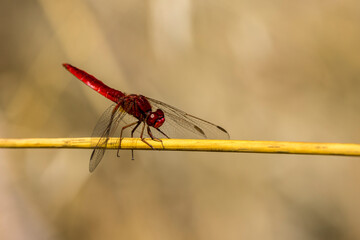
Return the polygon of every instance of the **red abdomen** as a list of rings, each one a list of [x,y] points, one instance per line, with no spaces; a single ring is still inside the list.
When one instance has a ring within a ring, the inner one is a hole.
[[[84,71],[77,68],[69,64],[63,64],[64,67],[75,76],[80,80],[93,89],[112,101],[116,103],[118,103],[120,99],[121,98],[125,96],[125,94],[120,91],[117,90],[109,87],[99,80],[93,76],[89,74]]]

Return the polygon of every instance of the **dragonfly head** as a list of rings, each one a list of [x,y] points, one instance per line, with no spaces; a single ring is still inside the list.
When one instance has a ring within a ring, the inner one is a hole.
[[[155,112],[151,112],[148,116],[146,122],[149,126],[151,126],[155,128],[159,128],[165,121],[164,113],[161,109],[157,109]]]

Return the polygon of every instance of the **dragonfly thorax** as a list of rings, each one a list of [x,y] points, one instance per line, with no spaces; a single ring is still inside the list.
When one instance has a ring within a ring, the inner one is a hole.
[[[123,109],[129,114],[141,121],[146,121],[146,124],[155,128],[158,128],[165,122],[164,113],[161,109],[158,109],[154,112],[153,113],[152,108],[149,102],[146,97],[142,95],[130,94],[131,95],[127,95],[123,98],[122,99],[120,103]]]

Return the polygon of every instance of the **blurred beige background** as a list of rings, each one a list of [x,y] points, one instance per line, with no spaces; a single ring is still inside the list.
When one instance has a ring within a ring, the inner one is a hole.
[[[337,142],[360,142],[360,48],[360,1],[241,1],[165,0],[141,1],[126,0],[92,1],[79,0],[47,1],[0,1],[0,137],[89,137],[98,119],[110,102],[78,81],[60,65],[68,62],[89,72],[113,87],[131,93],[140,93],[166,102],[197,116],[218,124],[228,130],[232,139]],[[255,154],[135,151],[136,160],[131,162],[130,151],[122,151],[119,159],[112,150],[92,175],[87,171],[91,150],[14,150],[0,149],[0,239],[296,239],[360,239],[360,191],[359,184],[360,158]]]

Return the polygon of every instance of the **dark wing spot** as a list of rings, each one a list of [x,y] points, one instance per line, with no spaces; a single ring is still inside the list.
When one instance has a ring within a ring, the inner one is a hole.
[[[226,133],[228,132],[223,128],[219,126],[217,126],[217,128]]]
[[[197,126],[194,126],[194,127],[198,132],[204,136],[205,136],[205,134],[203,130]]]

